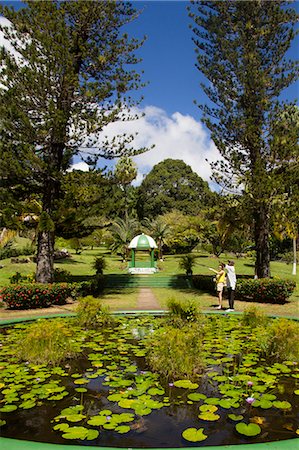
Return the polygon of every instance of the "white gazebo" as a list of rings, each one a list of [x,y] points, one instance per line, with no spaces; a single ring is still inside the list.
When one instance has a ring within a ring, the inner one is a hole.
[[[154,251],[158,248],[156,243],[153,238],[149,236],[142,233],[142,234],[135,236],[130,243],[129,247],[131,250],[131,261],[129,264],[129,272],[133,274],[142,273],[155,273],[157,270],[154,258]],[[150,251],[150,261],[136,261],[136,251]]]

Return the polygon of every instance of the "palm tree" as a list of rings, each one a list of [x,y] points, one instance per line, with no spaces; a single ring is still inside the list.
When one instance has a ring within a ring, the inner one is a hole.
[[[112,252],[115,253],[119,252],[122,256],[123,262],[127,262],[128,252],[128,246],[130,242],[133,238],[137,232],[140,226],[138,220],[130,218],[126,215],[124,219],[120,218],[116,218],[110,229],[114,241],[110,247]]]
[[[167,237],[170,233],[170,226],[166,223],[164,222],[162,217],[160,216],[158,217],[152,221],[148,218],[144,219],[143,223],[146,228],[146,229],[156,242],[158,246],[158,256],[159,260],[163,260],[163,246]]]

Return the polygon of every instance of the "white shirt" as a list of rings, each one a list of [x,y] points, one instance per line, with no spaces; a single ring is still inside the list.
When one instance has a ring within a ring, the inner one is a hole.
[[[236,278],[235,267],[230,265],[225,265],[225,269],[227,270],[227,287],[232,289],[235,290],[236,282]]]

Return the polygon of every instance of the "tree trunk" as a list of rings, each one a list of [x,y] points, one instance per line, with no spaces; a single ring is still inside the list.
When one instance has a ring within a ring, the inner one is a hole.
[[[270,277],[270,258],[269,235],[269,212],[268,207],[265,203],[261,203],[254,213],[254,222],[255,244],[256,252],[255,273],[258,278],[265,278]]]
[[[37,257],[36,276],[36,281],[40,283],[49,283],[53,282],[54,268],[54,232],[52,231],[45,230],[38,232],[38,241],[37,245],[38,249]]]

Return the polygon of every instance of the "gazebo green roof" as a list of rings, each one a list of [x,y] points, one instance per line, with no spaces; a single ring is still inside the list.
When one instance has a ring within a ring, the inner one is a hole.
[[[140,234],[140,235],[135,236],[130,243],[129,246],[130,249],[143,250],[152,249],[157,248],[157,245],[153,238],[149,236],[144,234]]]

